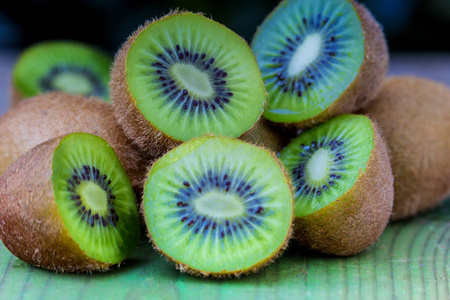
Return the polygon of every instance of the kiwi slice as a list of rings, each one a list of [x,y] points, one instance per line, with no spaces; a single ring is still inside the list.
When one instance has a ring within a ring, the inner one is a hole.
[[[210,134],[233,137],[238,137],[250,129],[262,114],[266,95],[264,84],[255,58],[250,48],[242,38],[224,26],[198,14],[186,12],[171,14],[138,28],[124,44],[115,59],[110,86],[112,99],[118,121],[123,127],[126,133],[142,148],[157,156],[166,150],[194,137]]]
[[[16,64],[13,70],[13,96],[12,103],[14,104],[23,99],[47,92],[58,91],[87,96],[95,96],[109,101],[109,92],[108,83],[110,78],[109,71],[112,61],[111,57],[98,48],[83,43],[72,41],[49,41],[36,44],[30,47],[23,52]]]
[[[301,128],[310,126],[327,120],[336,115],[353,112],[374,97],[388,69],[388,55],[386,43],[381,28],[366,8],[352,0],[285,0],[266,18],[253,38],[252,48],[257,58],[266,86],[270,101],[265,109],[264,117],[276,122],[285,122]]]
[[[132,186],[114,151],[106,141],[94,135],[83,133],[74,133],[66,136],[55,138],[37,146],[14,163],[0,179],[0,217],[2,224],[1,239],[6,247],[17,257],[33,265],[59,272],[106,270],[112,265],[120,263],[135,249],[140,236],[139,216]]]
[[[342,256],[356,254],[374,243],[381,234],[388,222],[392,210],[393,200],[393,177],[386,148],[378,130],[369,118],[359,115],[342,115],[304,132],[290,143],[280,154],[280,158],[291,177],[294,189],[295,209],[294,234],[302,243],[325,253]]]
[[[385,81],[377,97],[363,112],[376,121],[384,133],[390,153],[392,168],[395,177],[394,186],[395,196],[393,211],[391,219],[396,220],[407,218],[436,207],[450,194],[450,137],[450,88],[440,83],[424,78],[408,76],[392,77]]]
[[[235,139],[222,137],[203,137],[194,139],[170,151],[154,164],[149,174],[144,187],[143,210],[150,238],[158,250],[176,263],[177,268],[195,275],[208,276],[230,276],[255,271],[272,261],[286,246],[291,234],[291,225],[293,214],[293,202],[289,183],[280,163],[268,151]]]
[[[116,122],[111,104],[107,103],[96,97],[87,97],[58,92],[53,92],[33,97],[16,105],[0,118],[0,176],[16,160],[34,147],[47,140],[73,132],[84,132],[97,135],[105,139],[115,150],[134,186],[138,191],[142,186],[142,182],[146,172],[146,163],[153,158],[140,152],[125,135],[120,125]]]

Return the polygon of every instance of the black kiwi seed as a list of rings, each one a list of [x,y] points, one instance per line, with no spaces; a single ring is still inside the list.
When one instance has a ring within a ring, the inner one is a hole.
[[[65,65],[58,65],[49,70],[47,74],[39,80],[39,84],[42,91],[47,92],[56,91],[60,90],[54,85],[54,80],[59,76],[64,73],[81,75],[89,81],[93,91],[85,96],[90,96],[105,97],[108,92],[106,88],[98,76],[89,69],[83,66],[69,65],[63,64]]]
[[[115,227],[119,219],[114,208],[114,201],[115,197],[109,185],[111,184],[111,180],[107,180],[107,174],[102,175],[99,169],[87,165],[83,165],[80,169],[73,169],[71,177],[67,179],[68,185],[68,190],[71,194],[71,199],[76,200],[75,205],[80,208],[78,209],[78,213],[85,222],[92,227],[95,225],[106,227],[110,224]],[[86,205],[81,206],[82,203],[80,195],[76,194],[75,190],[76,186],[80,185],[82,181],[89,181],[93,182],[106,192],[107,196],[107,205],[109,213],[101,216],[96,212],[94,213],[90,208],[86,208]]]
[[[201,113],[207,113],[210,106],[214,112],[218,106],[223,109],[225,104],[231,103],[229,97],[234,95],[226,85],[227,72],[215,66],[215,57],[208,58],[205,53],[201,54],[197,53],[193,54],[183,47],[175,46],[176,53],[168,49],[163,53],[157,55],[159,59],[151,64],[156,69],[155,72],[159,75],[158,79],[165,94],[170,94],[167,101],[172,101],[177,105],[183,102],[183,111],[194,110],[201,102],[205,110],[197,110]],[[207,72],[211,79],[211,83],[215,92],[213,97],[206,99],[196,98],[196,95],[190,93],[185,89],[178,89],[174,79],[169,72],[171,65],[179,63],[190,64],[196,67],[203,72]]]
[[[199,182],[192,182],[182,181],[175,198],[175,206],[179,209],[178,214],[180,218],[180,222],[185,223],[186,228],[191,228],[195,234],[202,233],[206,234],[207,230],[217,230],[222,239],[227,235],[234,235],[239,236],[237,229],[245,226],[250,229],[261,224],[261,220],[253,216],[264,215],[265,211],[263,205],[266,199],[262,196],[258,196],[258,191],[252,191],[252,183],[247,182],[241,178],[234,178],[226,172],[219,174],[215,174],[210,170],[200,178]],[[201,197],[202,192],[206,193],[213,190],[238,195],[245,199],[246,212],[244,216],[230,220],[219,220],[206,216],[199,217],[197,212],[194,211],[193,203],[194,199]],[[245,230],[242,234],[246,234]]]

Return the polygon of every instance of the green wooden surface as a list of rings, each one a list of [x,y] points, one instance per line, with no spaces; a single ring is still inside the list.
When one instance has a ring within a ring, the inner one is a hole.
[[[4,246],[0,244],[0,299],[46,299],[56,297],[66,299],[90,299],[94,298],[117,299],[244,299],[335,299],[450,299],[448,275],[450,268],[449,252],[450,246],[450,198],[438,208],[428,213],[411,220],[393,223],[389,225],[376,245],[356,256],[348,258],[334,258],[321,255],[301,248],[293,241],[285,254],[274,263],[258,273],[236,279],[227,279],[219,280],[198,278],[179,273],[173,266],[152,249],[147,239],[143,238],[139,247],[130,258],[120,267],[106,273],[82,274],[58,274],[33,267],[11,255]]]

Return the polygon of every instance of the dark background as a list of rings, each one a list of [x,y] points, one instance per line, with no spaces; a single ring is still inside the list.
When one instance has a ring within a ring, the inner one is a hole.
[[[39,41],[54,39],[69,39],[82,41],[102,47],[113,54],[129,34],[146,21],[163,15],[177,7],[197,12],[202,12],[230,28],[250,42],[257,27],[268,13],[278,4],[279,0],[189,0],[185,1],[175,0],[164,1],[122,0],[79,0],[75,1],[53,0],[44,0],[10,1],[2,0],[0,6],[0,48],[21,49]],[[361,0],[372,12],[384,28],[388,43],[391,52],[402,51],[418,52],[423,51],[450,51],[450,0]]]

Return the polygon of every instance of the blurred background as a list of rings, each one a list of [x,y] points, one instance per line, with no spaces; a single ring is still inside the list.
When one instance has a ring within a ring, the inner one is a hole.
[[[0,1],[0,48],[23,48],[39,41],[51,39],[71,39],[83,41],[100,46],[114,54],[128,35],[147,20],[164,15],[172,9],[177,7],[204,13],[235,31],[248,41],[250,41],[257,27],[268,13],[278,4],[279,0],[171,0],[167,1],[121,0],[70,0],[66,1],[54,0],[20,0],[16,1]],[[450,27],[450,0],[359,0],[370,9],[377,19],[384,27],[389,46],[391,51],[450,51],[450,43],[448,39]]]

